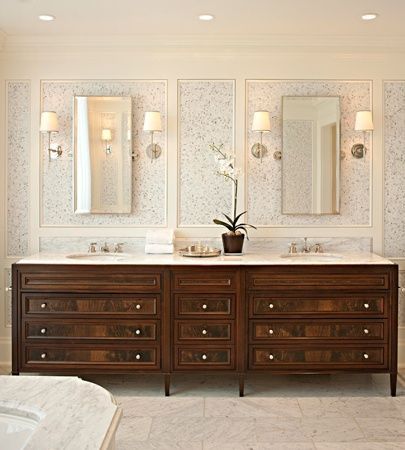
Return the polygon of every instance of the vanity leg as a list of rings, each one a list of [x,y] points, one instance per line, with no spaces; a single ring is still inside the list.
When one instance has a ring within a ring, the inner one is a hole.
[[[391,396],[394,397],[396,396],[397,382],[397,373],[390,373],[390,380]]]
[[[239,374],[239,397],[244,397],[244,388],[245,378],[244,374]]]
[[[170,376],[169,374],[165,374],[164,376],[165,392],[165,396],[170,396]]]

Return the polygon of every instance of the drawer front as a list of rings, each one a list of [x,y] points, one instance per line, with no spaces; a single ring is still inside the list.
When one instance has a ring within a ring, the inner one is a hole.
[[[207,323],[198,321],[188,322],[182,322],[178,321],[176,324],[175,333],[176,340],[181,342],[184,341],[209,341],[213,342],[216,341],[231,341],[233,338],[233,322],[222,323],[212,322]]]
[[[69,321],[50,321],[44,320],[42,321],[29,321],[25,322],[25,335],[26,339],[58,339],[81,340],[85,339],[128,340],[140,340],[155,341],[158,336],[158,322],[141,322],[137,323],[133,321],[111,321],[97,322],[93,321],[89,322]]]
[[[204,269],[198,269],[198,270],[187,272],[175,272],[173,275],[173,284],[174,290],[179,291],[202,292],[211,292],[232,291],[236,289],[236,273],[230,272],[222,272],[218,270],[213,271]]]
[[[111,270],[111,266],[99,266],[95,269],[89,269],[84,266],[79,271],[74,268],[61,269],[57,271],[48,271],[42,268],[42,272],[24,272],[20,273],[20,285],[22,290],[30,291],[73,292],[92,292],[96,289],[103,292],[141,292],[160,291],[161,287],[161,274],[152,272],[150,273],[134,273],[125,269],[117,270]]]
[[[344,268],[334,269],[328,269],[323,272],[322,267],[314,268],[301,265],[293,267],[288,266],[270,271],[249,271],[247,275],[247,283],[248,289],[254,290],[273,289],[282,289],[284,290],[302,288],[329,289],[389,289],[389,272],[382,269],[374,270],[373,266],[366,270],[360,266],[353,267],[344,266]]]
[[[180,317],[182,316],[191,317],[228,317],[233,318],[234,316],[235,295],[200,295],[196,294],[192,295],[187,295],[177,294],[175,297],[175,303],[176,315]]]
[[[160,295],[140,296],[130,295],[128,296],[116,294],[112,295],[87,295],[79,294],[75,295],[61,294],[30,294],[24,293],[22,296],[24,307],[25,315],[39,314],[48,316],[57,315],[93,315],[123,316],[127,317],[134,316],[157,316],[160,311]]]
[[[389,299],[387,294],[374,296],[372,295],[346,295],[343,297],[292,297],[283,297],[250,295],[249,299],[250,307],[250,317],[262,317],[287,316],[296,314],[301,315],[335,315],[367,317],[386,317],[388,313],[388,309]]]
[[[160,369],[160,349],[155,347],[147,348],[142,347],[136,348],[109,348],[101,346],[82,347],[78,346],[71,347],[58,345],[57,347],[43,346],[36,346],[26,345],[24,354],[25,358],[23,368],[38,368],[38,370],[49,367],[55,369],[60,367],[65,369],[70,367],[73,369],[91,368],[92,366],[109,367],[113,368],[126,367],[136,369]]]
[[[351,340],[368,341],[373,340],[382,341],[386,341],[388,336],[387,321],[385,320],[369,322],[365,321],[352,321],[348,322],[342,321],[326,321],[321,319],[315,322],[300,320],[289,321],[285,322],[280,320],[261,322],[256,321],[251,323],[251,339],[254,341],[263,341],[286,340],[290,341],[299,340]]]
[[[249,352],[249,365],[251,369],[270,369],[273,367],[280,369],[285,368],[299,368],[311,370],[322,369],[327,369],[331,370],[341,368],[359,369],[372,367],[377,368],[383,368],[387,366],[387,349],[385,346],[337,347],[309,347],[305,348],[277,347],[260,347],[252,346]]]
[[[231,348],[204,348],[198,347],[192,348],[180,347],[176,347],[175,353],[176,352],[174,364],[176,369],[199,370],[209,370],[214,369],[231,370],[235,368],[234,350]]]

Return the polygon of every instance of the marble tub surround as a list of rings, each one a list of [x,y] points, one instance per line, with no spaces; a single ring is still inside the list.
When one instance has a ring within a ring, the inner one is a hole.
[[[246,101],[247,149],[257,141],[257,133],[251,131],[251,127],[254,110],[269,110],[272,121],[272,131],[263,135],[263,143],[268,147],[270,156],[263,159],[262,164],[248,152],[247,165],[247,198],[248,222],[259,226],[335,226],[370,225],[370,174],[371,150],[363,160],[355,160],[351,157],[350,150],[353,144],[359,141],[360,133],[354,131],[355,116],[357,111],[371,109],[372,82],[368,81],[311,80],[246,80]],[[282,96],[339,96],[341,115],[341,149],[346,156],[341,161],[341,206],[339,215],[325,215],[321,216],[307,215],[281,215],[282,194],[281,185],[282,161],[275,161],[271,156],[274,151],[282,151]],[[366,143],[371,149],[371,142]]]
[[[28,443],[24,448],[35,450],[46,448],[55,449],[60,448],[76,450],[81,449],[108,450],[114,448],[115,434],[122,413],[111,394],[101,387],[74,377],[64,377],[24,376],[18,377],[0,376],[0,412],[2,407],[36,415],[39,421],[37,427],[31,436]]]

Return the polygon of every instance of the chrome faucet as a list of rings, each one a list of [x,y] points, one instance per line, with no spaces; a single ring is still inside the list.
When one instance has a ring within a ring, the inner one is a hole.
[[[310,252],[318,253],[322,253],[323,251],[322,246],[320,243],[316,243],[311,246],[312,245],[308,245],[308,238],[305,237],[304,240],[304,245],[302,251],[304,253],[312,253]]]
[[[111,252],[110,251],[109,247],[106,241],[103,246],[100,247],[100,252],[107,253]]]
[[[124,243],[114,243],[114,253],[122,253],[123,251],[123,247]]]
[[[304,245],[302,251],[304,253],[310,253],[311,251],[310,245],[309,247],[308,244],[308,239],[306,236],[304,239]]]
[[[96,249],[97,243],[95,242],[89,244],[88,253],[96,253],[97,250]]]

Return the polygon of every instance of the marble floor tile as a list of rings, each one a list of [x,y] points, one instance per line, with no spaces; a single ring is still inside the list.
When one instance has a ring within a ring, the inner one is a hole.
[[[203,450],[315,450],[315,446],[312,442],[300,443],[278,443],[270,443],[248,444],[237,444],[233,443],[229,444],[222,444],[219,446],[215,443],[203,443]]]
[[[178,417],[174,418],[166,417],[153,418],[150,435],[150,439],[158,441],[166,440],[175,442],[181,440],[185,441],[196,442],[233,443],[256,442],[255,435],[255,425],[253,419],[242,419],[236,418],[232,419],[226,418],[196,418]]]
[[[258,398],[254,397],[248,398],[234,398],[216,397],[214,398],[205,398],[205,416],[208,417],[296,417],[300,418],[302,415],[297,399],[285,398],[286,397],[278,398]]]
[[[166,442],[158,441],[152,441],[150,440],[145,442],[130,442],[126,443],[122,442],[116,442],[116,450],[202,450],[203,446],[202,442],[186,442],[182,441],[178,442],[174,442],[164,441]]]
[[[353,442],[349,443],[316,443],[315,446],[316,450],[387,450],[404,449],[404,444],[401,442],[364,442],[358,443]]]
[[[404,442],[403,446],[405,447],[405,420],[401,418],[394,419],[392,418],[379,418],[381,419],[373,418],[357,418],[356,420],[364,433],[367,441],[400,441]]]
[[[148,417],[131,417],[126,415],[125,411],[123,411],[123,416],[122,418],[116,434],[117,447],[120,448],[120,446],[127,446],[138,441],[142,441],[143,442],[147,440],[149,436],[152,422],[152,418]]]
[[[331,418],[334,417],[346,418],[350,417],[371,418],[377,418],[381,417],[388,418],[398,418],[398,411],[391,397],[314,397],[310,398],[299,398],[298,402],[304,416],[309,417]]]
[[[301,419],[295,418],[286,419],[284,418],[256,418],[256,434],[257,442],[262,443],[311,443],[312,441],[303,430]]]

